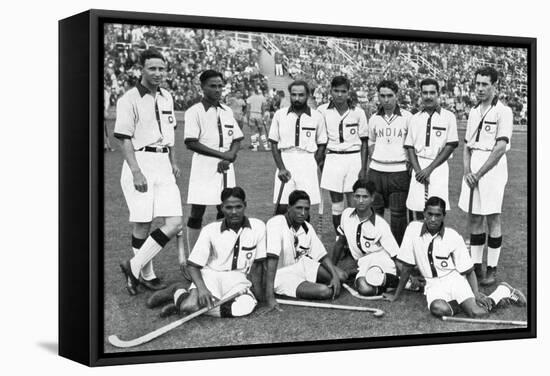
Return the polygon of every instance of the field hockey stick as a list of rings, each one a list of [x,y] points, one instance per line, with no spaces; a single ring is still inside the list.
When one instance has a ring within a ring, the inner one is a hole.
[[[126,348],[138,346],[148,342],[178,327],[194,318],[195,318],[225,303],[230,301],[243,294],[246,291],[239,291],[214,303],[210,308],[205,307],[193,313],[175,321],[143,336],[130,340],[122,340],[116,335],[110,335],[108,338],[109,343],[114,346],[120,348]]]
[[[283,192],[286,182],[282,181],[281,182],[277,198],[275,205],[274,214],[272,215],[277,215],[277,211],[278,207],[279,207]]]
[[[381,317],[386,313],[382,310],[378,309],[359,306],[340,305],[334,304],[322,303],[305,301],[293,300],[275,299],[279,304],[299,306],[317,308],[321,308],[332,309],[353,311],[370,312],[376,317]]]
[[[223,187],[224,189],[227,188],[227,172],[225,169],[222,174],[223,174]]]
[[[440,318],[444,321],[461,322],[479,324],[485,324],[506,325],[523,326],[527,326],[527,322],[525,321],[503,320],[481,319],[469,318],[457,317],[443,316]]]
[[[383,295],[369,296],[364,296],[360,295],[357,291],[345,283],[343,283],[342,286],[354,297],[358,299],[365,300],[373,301],[374,300],[385,300],[385,298]]]

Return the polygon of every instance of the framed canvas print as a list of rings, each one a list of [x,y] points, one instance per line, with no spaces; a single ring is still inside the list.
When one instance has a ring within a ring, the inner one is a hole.
[[[59,21],[60,127],[60,259],[59,354],[91,366],[121,364],[527,338],[536,337],[536,212],[535,167],[536,39],[520,37],[464,34],[160,14],[92,10]]]

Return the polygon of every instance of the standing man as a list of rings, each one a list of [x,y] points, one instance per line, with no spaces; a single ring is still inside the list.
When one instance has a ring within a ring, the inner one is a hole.
[[[455,315],[461,308],[468,316],[475,317],[485,316],[503,300],[519,306],[526,306],[526,299],[522,292],[503,281],[488,297],[479,292],[471,258],[462,237],[454,230],[444,226],[445,210],[445,201],[438,197],[430,197],[425,204],[424,221],[413,221],[408,226],[396,260],[400,265],[401,275],[395,294],[386,296],[389,300],[394,301],[398,299],[415,264],[426,279],[425,295],[430,312],[437,317]]]
[[[366,114],[359,106],[352,105],[349,95],[350,82],[345,76],[335,76],[331,83],[331,90],[332,100],[327,104],[322,105],[317,109],[325,118],[328,137],[328,142],[320,186],[329,191],[332,203],[332,218],[335,232],[339,226],[342,213],[345,207],[344,194],[346,194],[348,205],[350,205],[353,185],[358,178],[366,177],[368,153],[368,128]]]
[[[485,277],[480,281],[481,285],[486,286],[494,284],[496,280],[497,266],[500,254],[502,241],[501,214],[504,191],[508,176],[506,154],[509,149],[513,128],[513,113],[511,109],[500,102],[496,93],[496,87],[498,80],[498,73],[494,68],[487,67],[475,71],[475,85],[478,104],[470,110],[465,138],[464,159],[464,177],[458,206],[464,211],[468,212],[470,192],[473,188],[473,196],[472,211],[470,216],[471,232],[470,238],[471,252],[477,275],[482,277],[482,261],[486,236],[484,224],[486,218],[489,235],[487,241],[487,269]]]
[[[230,108],[220,102],[221,94],[224,86],[222,73],[212,70],[206,70],[199,76],[203,93],[202,100],[189,108],[185,113],[185,124],[184,137],[187,148],[194,151],[190,174],[187,203],[191,205],[191,211],[187,224],[187,231],[188,251],[193,248],[202,227],[202,219],[207,205],[217,205],[217,219],[222,218],[220,195],[224,187],[235,187],[235,175],[233,165],[239,149],[243,134],[236,121]]]
[[[308,193],[310,200],[310,204],[320,204],[320,195],[317,171],[317,165],[322,162],[323,157],[327,142],[327,136],[325,123],[321,113],[309,107],[307,103],[310,92],[308,84],[304,81],[297,80],[291,83],[288,88],[291,100],[291,107],[284,107],[275,112],[268,137],[272,145],[272,152],[277,168],[274,187],[274,203],[276,203],[279,190],[282,183],[285,183],[277,213],[281,214],[285,212],[287,207],[289,194],[295,190],[302,190]]]
[[[407,156],[404,144],[408,129],[411,113],[401,109],[397,103],[398,86],[394,81],[384,80],[377,85],[378,96],[380,104],[379,110],[371,117],[369,127],[369,148],[370,162],[368,179],[374,182],[378,194],[374,204],[375,211],[383,217],[384,209],[389,207],[391,213],[391,230],[396,240],[400,245],[407,225],[407,215],[406,202],[408,193],[410,178],[407,168]]]
[[[223,220],[214,222],[204,227],[190,255],[188,262],[188,269],[193,282],[188,289],[178,287],[173,294],[174,305],[164,306],[160,316],[165,317],[172,313],[194,312],[205,306],[211,307],[215,301],[240,291],[245,291],[245,293],[207,313],[210,315],[220,317],[235,317],[248,315],[252,312],[257,303],[255,295],[259,298],[262,292],[261,279],[262,266],[266,256],[265,239],[265,225],[261,220],[245,217],[246,200],[245,191],[241,187],[224,188],[221,194]]]
[[[255,89],[253,94],[247,99],[247,122],[251,130],[251,148],[253,151],[257,151],[259,146],[259,140],[261,139],[264,150],[269,150],[269,146],[267,140],[267,134],[261,132],[263,127],[265,130],[263,115],[267,107],[267,103],[265,98],[259,90],[260,89]]]
[[[441,107],[439,101],[439,85],[436,80],[428,78],[420,81],[421,95],[423,106],[421,111],[416,113],[411,119],[404,146],[413,169],[413,174],[410,184],[407,200],[407,208],[416,213],[416,218],[422,220],[423,216],[424,205],[427,198],[433,196],[441,197],[446,202],[446,207],[450,208],[448,196],[449,169],[447,161],[458,144],[456,118],[453,113]]]
[[[373,182],[362,179],[355,182],[352,188],[353,195],[352,200],[353,207],[347,208],[343,211],[342,220],[337,230],[337,239],[333,250],[332,259],[335,264],[346,244],[358,268],[355,282],[355,286],[360,294],[367,296],[379,294],[389,287],[396,287],[398,282],[397,272],[394,259],[399,251],[399,247],[391,231],[389,224],[380,216],[376,215],[371,206],[374,200],[375,186]]]
[[[153,49],[149,49],[141,53],[142,77],[135,87],[127,91],[118,101],[114,136],[120,140],[125,161],[122,168],[121,185],[130,213],[130,221],[133,225],[132,236],[132,246],[135,257],[119,264],[128,283],[126,287],[130,295],[136,295],[139,283],[148,289],[157,290],[165,287],[153,270],[152,258],[182,229],[182,208],[179,188],[176,183],[176,179],[181,174],[176,162],[174,146],[174,130],[176,123],[172,98],[169,92],[160,87],[166,72],[166,62],[161,53]],[[164,218],[164,224],[149,234],[152,220],[157,217]]]
[[[288,211],[283,215],[277,215],[269,220],[266,225],[267,249],[267,268],[265,277],[266,289],[266,301],[269,308],[277,307],[274,294],[277,294],[306,299],[333,299],[339,295],[341,287],[341,282],[347,280],[348,274],[334,266],[315,230],[305,219],[309,216],[310,202],[308,194],[303,191],[297,190],[290,193]]]
[[[246,112],[246,107],[247,107],[246,103],[242,97],[242,93],[239,89],[232,95],[228,95],[226,102],[233,112],[234,117],[242,131],[243,128],[244,112]]]

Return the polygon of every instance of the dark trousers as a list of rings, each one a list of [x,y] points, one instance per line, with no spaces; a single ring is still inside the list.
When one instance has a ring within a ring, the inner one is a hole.
[[[400,246],[408,223],[407,216],[406,200],[408,193],[410,181],[410,176],[408,171],[396,172],[383,172],[371,169],[367,178],[375,184],[377,192],[373,204],[373,208],[379,215],[384,216],[384,208],[389,208],[391,213],[390,220],[391,231]]]

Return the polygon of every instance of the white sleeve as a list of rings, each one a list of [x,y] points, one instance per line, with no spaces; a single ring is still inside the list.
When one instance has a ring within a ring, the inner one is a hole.
[[[362,108],[359,108],[359,128],[358,133],[359,131],[359,136],[361,139],[368,138],[369,136],[369,130],[367,118],[365,112]]]
[[[277,111],[274,115],[269,131],[269,140],[276,142],[280,142],[279,125],[279,117],[280,111]]]
[[[267,222],[266,229],[266,256],[271,255],[279,257],[283,251],[283,242],[282,231],[279,225],[276,222],[278,221],[272,219]]]
[[[259,230],[260,228],[260,233],[257,239],[257,245],[255,258],[256,260],[260,260],[266,258],[266,227],[264,223],[260,222]]]
[[[310,255],[315,261],[319,261],[328,254],[323,244],[317,235],[313,227],[314,226],[308,225],[309,230],[311,233],[311,245],[310,243],[311,251]]]
[[[210,240],[210,236],[209,232],[210,226],[207,226],[202,229],[198,238],[189,256],[188,261],[198,266],[204,267],[206,264],[210,255],[211,244]]]
[[[415,235],[415,227],[414,222],[408,226],[406,230],[399,250],[397,256],[398,259],[410,265],[416,265],[416,262],[414,254],[414,246],[413,242]]]
[[[116,112],[116,119],[115,123],[114,132],[115,137],[120,138],[129,138],[133,137],[135,131],[135,127],[137,119],[132,105],[128,99],[128,95],[124,95],[117,101]]]
[[[382,232],[380,242],[382,246],[386,251],[392,258],[396,256],[399,252],[399,246],[394,237],[392,233],[389,225],[384,220],[384,224],[382,227]]]
[[[200,138],[200,123],[199,116],[198,112],[192,107],[185,111],[184,118],[184,140],[190,139],[197,140]]]
[[[467,248],[462,237],[457,233],[453,237],[453,244],[455,244],[455,248],[452,253],[453,260],[456,268],[459,273],[463,273],[467,271],[473,267],[473,263]]]

